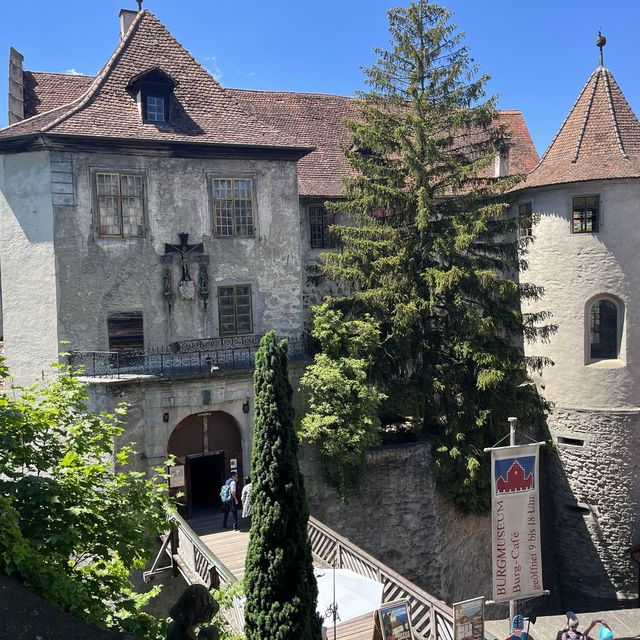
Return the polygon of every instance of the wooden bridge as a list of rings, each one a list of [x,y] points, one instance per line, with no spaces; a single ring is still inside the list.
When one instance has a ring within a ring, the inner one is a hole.
[[[221,512],[212,512],[187,521],[175,513],[170,516],[170,529],[163,537],[161,549],[151,570],[145,573],[145,578],[165,570],[179,572],[189,584],[203,584],[209,588],[232,584],[244,576],[244,567],[249,538],[249,529],[237,531],[221,528]],[[417,640],[453,640],[452,608],[427,593],[311,516],[308,527],[314,562],[318,567],[332,567],[348,569],[383,584],[383,602],[405,600],[409,602],[414,635]],[[336,638],[340,640],[373,640],[375,617],[373,613],[337,625]],[[242,634],[244,622],[241,600],[236,598],[232,607],[224,612],[225,619],[237,633]]]

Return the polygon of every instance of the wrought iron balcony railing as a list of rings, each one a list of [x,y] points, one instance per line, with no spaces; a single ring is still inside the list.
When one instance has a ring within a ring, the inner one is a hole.
[[[255,357],[262,335],[224,338],[212,338],[171,343],[166,349],[143,351],[72,351],[69,355],[69,364],[74,368],[82,369],[84,375],[90,377],[105,377],[114,378],[133,375],[145,375],[163,377],[171,377],[198,374],[203,375],[229,371],[252,370],[255,364]],[[304,362],[307,358],[306,340],[304,336],[287,337],[289,357],[290,362]]]

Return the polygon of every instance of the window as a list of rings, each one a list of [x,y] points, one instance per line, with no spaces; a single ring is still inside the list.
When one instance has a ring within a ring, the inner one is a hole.
[[[168,123],[170,119],[170,106],[175,95],[174,90],[177,85],[177,81],[159,67],[155,67],[131,78],[127,88],[131,97],[135,99],[143,122],[154,124]]]
[[[593,359],[616,359],[618,356],[618,307],[612,300],[602,299],[593,303],[590,310],[590,357]]]
[[[309,206],[310,234],[310,244],[311,248],[334,248],[336,243],[329,232],[329,227],[335,224],[335,216],[332,212],[327,212],[324,206],[319,205]]]
[[[600,225],[599,195],[574,197],[572,200],[572,233],[583,233],[598,232]]]
[[[166,119],[165,114],[165,98],[160,96],[148,95],[146,98],[146,120],[152,122],[165,122]]]
[[[532,202],[527,202],[519,205],[518,232],[518,237],[521,238],[532,237],[532,225],[533,221],[532,206]]]
[[[240,286],[218,287],[218,294],[219,319],[220,331],[220,335],[232,335],[253,333],[252,318],[251,289],[250,285],[242,285]]]
[[[250,178],[226,178],[222,179],[214,178],[212,182],[212,189],[215,235],[219,237],[254,237],[254,225],[253,184]]]
[[[144,350],[143,318],[141,312],[128,312],[126,313],[119,313],[110,315],[107,320],[109,347],[109,351],[117,352],[140,351]]]
[[[98,231],[100,236],[137,237],[144,235],[144,200],[143,177],[139,175],[116,173],[96,173],[96,180]]]

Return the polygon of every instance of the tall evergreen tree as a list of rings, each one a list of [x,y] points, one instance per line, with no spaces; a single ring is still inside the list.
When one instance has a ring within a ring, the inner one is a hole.
[[[307,531],[308,511],[303,481],[297,458],[297,438],[294,428],[294,413],[291,402],[292,391],[287,372],[287,345],[285,341],[278,342],[273,330],[264,336],[257,354],[254,378],[255,398],[254,440],[252,458],[252,495],[253,515],[245,578],[247,602],[245,608],[245,632],[248,640],[320,640],[321,620],[316,612],[317,589]]]
[[[325,274],[349,287],[354,293],[329,303],[354,318],[373,317],[381,327],[381,342],[372,375],[390,398],[387,408],[422,418],[424,431],[434,440],[435,472],[440,485],[462,510],[480,512],[489,507],[488,457],[482,452],[504,433],[507,417],[514,414],[530,425],[543,417],[545,407],[528,380],[528,367],[539,368],[546,363],[541,359],[524,360],[521,340],[545,339],[553,329],[544,313],[529,315],[521,313],[520,301],[540,297],[541,288],[518,281],[525,267],[526,246],[515,238],[518,220],[511,216],[505,194],[518,178],[493,178],[493,161],[507,150],[508,134],[499,123],[494,97],[485,97],[486,76],[480,76],[456,27],[449,22],[452,12],[423,0],[389,11],[391,49],[376,51],[379,60],[366,71],[370,91],[361,95],[360,119],[348,123],[354,140],[346,155],[356,174],[345,182],[349,202],[335,205],[358,222],[353,227],[334,227],[343,251],[324,255]]]

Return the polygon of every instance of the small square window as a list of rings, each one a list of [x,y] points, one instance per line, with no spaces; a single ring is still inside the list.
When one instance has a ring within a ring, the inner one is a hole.
[[[573,197],[572,202],[572,233],[590,233],[599,231],[600,223],[600,218],[599,195],[591,195],[587,196]]]
[[[532,225],[533,221],[532,206],[532,202],[527,202],[519,205],[518,232],[518,237],[521,238],[532,237]]]
[[[165,97],[149,95],[146,98],[146,104],[147,108],[146,115],[146,119],[151,122],[165,122]]]

